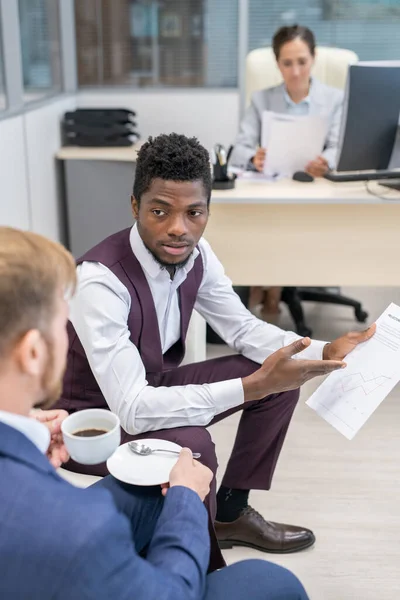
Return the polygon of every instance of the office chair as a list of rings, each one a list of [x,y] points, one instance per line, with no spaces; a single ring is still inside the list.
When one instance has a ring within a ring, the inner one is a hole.
[[[281,300],[287,305],[292,318],[295,324],[296,332],[300,335],[306,337],[312,335],[312,331],[306,323],[302,305],[302,301],[308,301],[353,307],[356,321],[363,323],[368,319],[368,313],[363,308],[360,302],[340,294],[340,288],[306,287],[283,287]],[[334,289],[338,290],[335,293]]]
[[[294,322],[297,333],[303,336],[310,336],[312,331],[305,321],[304,313],[302,305],[302,301],[310,301],[347,306],[354,308],[356,321],[365,322],[368,317],[368,313],[364,311],[360,302],[344,296],[340,294],[340,287],[335,293],[334,288],[310,287],[284,287],[282,293],[282,300],[287,306]],[[252,94],[257,90],[274,86],[282,83],[282,78],[276,62],[272,47],[266,47],[253,50],[247,55],[245,79],[246,104],[249,104]],[[327,84],[344,90],[349,65],[359,62],[357,54],[350,50],[338,48],[320,46],[316,48],[316,55],[313,73],[317,79]],[[249,288],[234,287],[244,304],[248,304]],[[213,343],[224,343],[208,326],[207,331],[207,341]]]
[[[250,102],[251,96],[257,90],[278,85],[282,82],[282,77],[278,68],[276,62],[272,47],[266,47],[253,50],[247,55],[246,62],[245,84],[246,102],[247,106]],[[340,89],[344,89],[346,81],[348,66],[358,62],[358,58],[357,54],[350,50],[338,48],[317,46],[316,51],[315,63],[313,69],[313,75],[322,82],[326,84]]]
[[[301,337],[308,337],[312,336],[312,330],[306,323],[302,305],[302,301],[310,301],[331,304],[349,306],[354,308],[355,317],[358,322],[364,323],[368,317],[368,313],[363,310],[361,303],[348,297],[339,294],[340,288],[306,287],[283,287],[281,301],[285,303],[294,322],[296,331]],[[244,305],[248,307],[250,287],[245,286],[234,286],[234,290],[239,296]],[[224,344],[224,342],[207,324],[207,342],[215,344]]]

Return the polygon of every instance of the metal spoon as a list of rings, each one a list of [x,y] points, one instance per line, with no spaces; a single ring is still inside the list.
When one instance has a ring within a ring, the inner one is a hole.
[[[134,453],[139,455],[146,456],[150,455],[155,452],[163,452],[172,453],[178,455],[180,454],[180,451],[164,449],[153,449],[146,445],[140,442],[133,441],[128,443],[129,449]],[[201,456],[201,453],[193,453],[193,458],[198,460]]]

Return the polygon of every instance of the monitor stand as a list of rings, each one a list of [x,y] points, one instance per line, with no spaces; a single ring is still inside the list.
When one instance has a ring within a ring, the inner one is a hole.
[[[396,179],[398,180],[387,181],[389,180],[379,181],[379,185],[390,188],[394,190],[400,191],[400,179]]]

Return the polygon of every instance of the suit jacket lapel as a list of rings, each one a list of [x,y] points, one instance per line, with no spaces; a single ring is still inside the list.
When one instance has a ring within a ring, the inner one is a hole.
[[[199,287],[200,286],[203,274],[203,267],[200,252],[195,261],[193,267],[188,274],[186,279],[180,287],[179,290],[180,315],[181,321],[181,338],[184,348],[187,331],[192,313],[196,300]]]
[[[284,94],[284,85],[283,83],[278,86],[274,88],[270,98],[270,105],[267,109],[277,113],[286,113],[287,108],[286,107],[286,102]]]
[[[142,360],[146,366],[147,372],[157,372],[162,370],[163,358],[161,342],[157,316],[151,291],[142,268],[136,256],[131,252],[126,258],[121,261],[121,265],[133,286],[138,291],[137,296],[140,304],[143,319],[142,330],[140,336],[140,349]]]

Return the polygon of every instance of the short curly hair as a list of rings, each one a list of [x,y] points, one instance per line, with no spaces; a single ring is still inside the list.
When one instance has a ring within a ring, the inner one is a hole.
[[[212,185],[210,162],[208,152],[194,136],[190,138],[176,133],[158,135],[157,137],[150,137],[139,150],[136,165],[136,170],[133,188],[133,195],[140,206],[141,195],[146,192],[155,178],[172,181],[202,181],[207,199],[207,206],[210,202]]]

